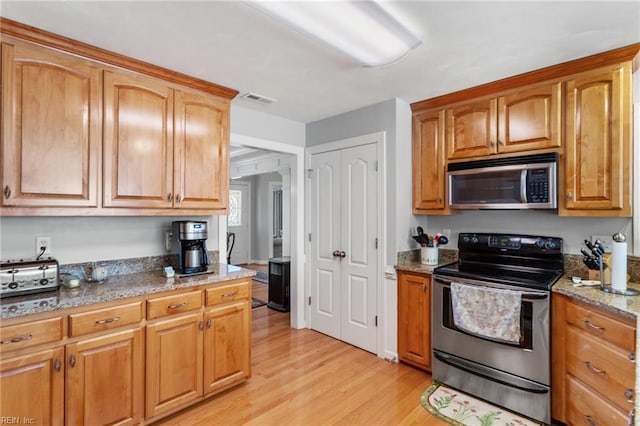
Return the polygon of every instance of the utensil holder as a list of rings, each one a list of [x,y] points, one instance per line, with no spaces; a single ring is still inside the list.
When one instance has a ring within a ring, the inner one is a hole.
[[[427,265],[438,265],[438,247],[421,247],[421,263]]]

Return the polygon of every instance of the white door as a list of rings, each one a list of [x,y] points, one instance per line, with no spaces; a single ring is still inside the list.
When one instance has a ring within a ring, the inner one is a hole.
[[[231,253],[231,263],[236,265],[250,263],[250,186],[248,182],[236,182],[230,183],[229,206],[229,213],[227,217],[227,233],[235,233],[235,239]],[[232,242],[229,239],[227,250],[229,250]]]
[[[312,235],[311,252],[311,311],[310,318],[311,328],[374,353],[377,349],[376,328],[377,302],[377,199],[376,144],[370,144],[346,149],[313,155],[311,161],[312,174],[311,181],[311,208],[310,227]]]

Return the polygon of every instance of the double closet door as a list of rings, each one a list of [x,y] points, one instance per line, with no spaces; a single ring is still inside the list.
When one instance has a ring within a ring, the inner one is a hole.
[[[377,336],[376,327],[377,317],[378,217],[377,150],[376,143],[315,154],[311,158],[310,194],[311,270],[310,309],[310,324],[313,329],[371,352],[377,353]]]

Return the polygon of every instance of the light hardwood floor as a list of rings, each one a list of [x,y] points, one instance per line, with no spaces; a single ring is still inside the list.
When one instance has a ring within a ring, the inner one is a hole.
[[[330,424],[353,425],[378,425],[415,424],[431,426],[446,424],[431,415],[419,405],[419,397],[431,382],[431,376],[408,366],[383,360],[372,354],[311,330],[294,330],[289,328],[289,314],[275,311],[265,306],[252,310],[252,376],[248,382],[161,421],[159,425],[323,425]]]

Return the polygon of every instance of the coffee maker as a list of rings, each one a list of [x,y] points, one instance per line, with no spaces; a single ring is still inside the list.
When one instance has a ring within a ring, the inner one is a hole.
[[[206,246],[206,242],[208,235],[207,226],[207,222],[189,221],[174,221],[172,224],[172,250],[178,254],[178,260],[175,266],[176,271],[180,274],[193,274],[207,272],[210,262]]]

